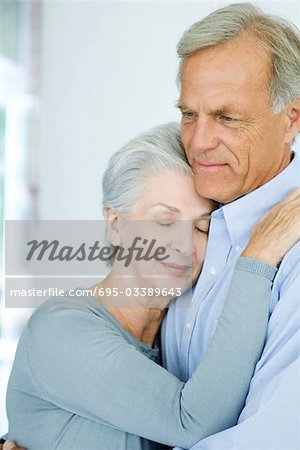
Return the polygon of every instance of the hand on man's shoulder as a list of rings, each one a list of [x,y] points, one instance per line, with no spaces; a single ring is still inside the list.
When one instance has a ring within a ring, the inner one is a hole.
[[[18,447],[13,441],[7,441],[3,444],[0,444],[0,450],[26,450],[22,447]]]

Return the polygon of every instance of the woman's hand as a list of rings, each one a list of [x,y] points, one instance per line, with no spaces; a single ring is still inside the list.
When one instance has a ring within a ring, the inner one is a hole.
[[[300,238],[300,188],[297,188],[288,195],[285,200],[275,206],[255,225],[252,231],[249,242],[241,256],[249,257],[259,259],[274,266],[278,266],[280,262],[288,251],[293,247]]]
[[[0,443],[0,450],[25,450],[22,446],[22,448],[17,446],[13,441],[6,441],[3,445],[3,447]]]

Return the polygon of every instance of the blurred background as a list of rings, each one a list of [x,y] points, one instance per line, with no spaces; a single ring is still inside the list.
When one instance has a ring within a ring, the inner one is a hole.
[[[219,1],[174,2],[170,1],[136,2],[35,0],[35,1],[0,0],[0,244],[1,248],[0,315],[0,435],[6,432],[5,399],[6,386],[19,335],[31,312],[27,309],[5,308],[3,271],[4,273],[3,249],[4,219],[101,219],[101,179],[110,155],[128,140],[143,130],[162,122],[181,119],[174,105],[177,99],[176,75],[177,69],[176,44],[184,30],[190,25],[218,7],[233,2]],[[266,10],[291,20],[300,28],[300,5],[298,1],[289,2],[253,1]]]

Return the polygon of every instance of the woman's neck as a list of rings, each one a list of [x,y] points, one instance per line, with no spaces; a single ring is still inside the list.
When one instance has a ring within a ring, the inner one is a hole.
[[[164,310],[144,308],[140,307],[134,308],[116,308],[107,306],[106,308],[110,313],[122,326],[126,330],[139,341],[149,344],[151,346],[153,346],[155,338],[159,329],[164,313]]]
[[[101,282],[91,289],[97,288],[96,291],[104,293],[104,295],[96,295],[96,299],[120,323],[123,328],[127,331],[135,338],[152,346],[158,331],[166,309],[166,298],[164,298],[164,304],[159,307],[152,308],[147,305],[153,304],[154,298],[138,297],[132,295],[128,296],[125,294],[126,290],[131,284],[129,279],[116,277],[111,273]],[[117,297],[105,295],[108,289],[111,289],[116,288],[119,293]],[[134,291],[134,287],[131,287],[132,294]]]

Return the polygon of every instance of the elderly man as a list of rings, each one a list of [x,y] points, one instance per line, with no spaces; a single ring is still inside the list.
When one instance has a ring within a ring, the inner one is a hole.
[[[191,27],[179,42],[178,51],[181,61],[179,76],[181,91],[178,105],[182,113],[182,138],[189,161],[194,171],[197,189],[200,195],[220,202],[220,208],[212,214],[207,253],[202,273],[195,288],[192,302],[187,308],[185,299],[180,299],[171,306],[163,326],[164,358],[168,369],[184,381],[188,379],[205,353],[216,327],[236,260],[248,241],[251,228],[264,213],[281,200],[294,188],[300,186],[300,158],[291,152],[291,145],[300,129],[300,37],[297,29],[278,18],[271,18],[251,4],[235,4],[216,11]],[[288,253],[282,262],[274,283],[266,345],[253,377],[246,404],[235,427],[205,439],[194,446],[192,450],[295,450],[300,448],[300,300],[300,243]]]
[[[250,3],[236,4],[217,10],[187,30],[178,44],[178,53],[181,59],[179,78],[181,88],[178,106],[182,114],[182,138],[188,159],[194,171],[198,194],[220,202],[220,208],[212,214],[207,252],[204,267],[194,291],[193,299],[189,307],[182,307],[182,299],[171,305],[163,329],[165,348],[165,362],[169,370],[184,380],[188,379],[205,353],[216,327],[226,294],[235,262],[248,240],[251,228],[260,217],[275,204],[283,199],[290,190],[300,185],[300,158],[291,152],[291,145],[300,129],[300,38],[298,30],[280,18],[268,16]],[[202,441],[194,446],[192,450],[296,450],[300,447],[300,246],[298,243],[282,261],[274,284],[266,345],[253,377],[247,401],[236,426]]]

